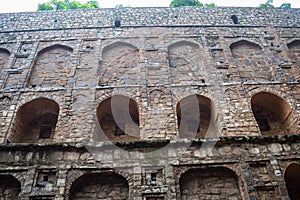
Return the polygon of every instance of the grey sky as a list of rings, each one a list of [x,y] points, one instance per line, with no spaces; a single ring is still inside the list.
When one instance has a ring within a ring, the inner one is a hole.
[[[48,2],[50,0],[0,0],[0,13],[15,12],[19,12],[36,11],[38,3]],[[168,6],[172,0],[98,0],[100,7],[105,8],[113,8],[118,4],[122,4],[126,7],[128,5],[134,7],[161,7]],[[232,1],[224,0],[199,0],[203,3],[208,3],[213,2],[220,6],[231,6],[238,7],[236,6],[245,7],[257,7],[261,3],[267,2],[264,0],[230,0]],[[291,3],[293,8],[300,8],[300,0],[274,0],[274,5],[279,6],[283,3],[287,2]],[[82,2],[86,2],[88,0],[78,0]]]

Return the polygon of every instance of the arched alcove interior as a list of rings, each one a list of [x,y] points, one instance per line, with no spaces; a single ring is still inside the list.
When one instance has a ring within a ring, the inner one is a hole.
[[[300,192],[299,188],[300,180],[300,165],[295,163],[291,163],[286,169],[284,175],[284,177],[289,196],[291,200],[299,200],[300,198]]]
[[[287,102],[283,99],[276,95],[266,92],[260,92],[252,96],[251,101],[251,106],[254,116],[262,134],[263,135],[273,135],[288,134],[290,130],[293,125],[292,112],[291,108]]]
[[[122,176],[116,173],[112,172],[105,172],[101,173],[95,173],[87,174],[83,175],[76,180],[71,186],[69,200],[85,200],[89,199],[93,200],[102,199],[116,199],[123,200],[128,199],[129,195],[129,186],[127,180]]]
[[[29,81],[28,86],[33,87],[64,87],[66,86],[71,75],[72,66],[73,60],[73,48],[66,46],[57,44],[45,48],[38,52],[34,65],[31,72]]]
[[[51,141],[53,137],[58,118],[59,110],[59,105],[53,100],[46,98],[37,98],[21,106],[17,113],[15,123],[15,133],[11,138],[13,142],[34,142],[47,141]]]
[[[227,168],[221,167],[217,167],[215,168],[196,169],[191,169],[184,173],[180,178],[180,188],[181,200],[207,199],[214,199],[216,196],[219,199],[234,199],[238,200],[242,199],[239,188],[238,179],[235,173]]]
[[[108,98],[99,104],[97,111],[97,117],[99,124],[99,133],[96,133],[95,139],[99,141],[104,140],[117,141],[138,140],[140,139],[139,118],[139,110],[138,105],[133,99],[123,96],[119,95],[115,95]]]
[[[21,190],[21,185],[20,183],[17,179],[10,175],[0,175],[0,199],[7,200],[5,199],[14,200],[20,199],[17,197]]]
[[[177,119],[179,134],[181,138],[185,138],[204,137],[207,133],[208,130],[211,123],[212,115],[215,116],[215,110],[211,100],[209,98],[199,95],[191,95],[184,98],[178,102],[176,107]]]

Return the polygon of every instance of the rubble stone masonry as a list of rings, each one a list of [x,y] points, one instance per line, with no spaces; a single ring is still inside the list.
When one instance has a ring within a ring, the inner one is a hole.
[[[200,200],[222,199],[237,200],[300,199],[299,185],[300,181],[300,84],[300,9],[223,8],[219,7],[182,7],[178,8],[130,8],[74,10],[0,14],[0,195],[0,199],[45,200],[84,200],[88,199],[117,200]]]

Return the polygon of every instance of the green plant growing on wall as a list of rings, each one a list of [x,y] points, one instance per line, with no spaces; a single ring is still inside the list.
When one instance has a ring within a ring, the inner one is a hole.
[[[260,4],[259,7],[260,8],[275,8],[275,6],[273,4],[273,0],[267,0],[267,2],[265,3]],[[282,3],[280,7],[277,8],[291,8],[291,4],[289,3],[283,3],[283,5]]]
[[[172,2],[170,4],[171,7],[175,7],[186,6],[203,6],[203,4],[197,0],[172,0]]]
[[[99,8],[99,5],[97,1],[95,0],[91,0],[85,3],[82,3],[78,1],[74,0],[75,1],[63,0],[50,0],[49,2],[38,4],[38,11],[43,10],[55,10],[72,9],[89,8]]]
[[[218,6],[214,3],[206,3],[208,4],[204,4],[204,6],[210,7],[214,7]]]

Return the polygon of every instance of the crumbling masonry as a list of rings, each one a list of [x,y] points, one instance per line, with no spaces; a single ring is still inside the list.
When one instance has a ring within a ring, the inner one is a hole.
[[[0,199],[45,200],[84,200],[88,199],[123,200],[171,200],[226,199],[233,200],[300,199],[300,137],[299,133],[300,95],[300,9],[283,9],[182,7],[178,8],[132,8],[76,10],[1,14],[0,35]]]

